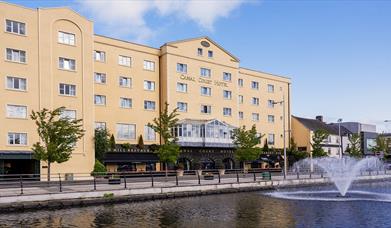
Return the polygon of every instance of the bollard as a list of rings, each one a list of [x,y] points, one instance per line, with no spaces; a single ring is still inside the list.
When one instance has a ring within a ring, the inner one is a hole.
[[[323,172],[321,172],[321,178],[323,178]]]
[[[127,189],[127,182],[126,175],[124,175],[124,188]]]
[[[21,175],[20,177],[20,181],[21,195],[25,194],[23,192],[23,179]]]
[[[311,180],[312,178],[312,172],[310,170],[309,177]]]
[[[176,172],[176,186],[178,186],[178,172]]]
[[[62,186],[61,177],[60,173],[58,173],[59,179],[59,191],[62,192]]]
[[[94,174],[93,182],[94,186],[94,190],[96,190],[96,178]]]
[[[152,171],[150,172],[151,178],[151,184],[153,188],[154,186],[154,180]]]
[[[299,179],[299,172],[297,172],[297,179]]]
[[[201,185],[199,172],[197,170],[198,183],[200,185]]]
[[[220,184],[221,183],[221,179],[220,172],[218,172],[218,183]]]
[[[238,184],[239,182],[239,176],[238,171],[236,171],[237,181]]]
[[[255,183],[256,181],[256,174],[257,173],[253,172],[253,179]]]

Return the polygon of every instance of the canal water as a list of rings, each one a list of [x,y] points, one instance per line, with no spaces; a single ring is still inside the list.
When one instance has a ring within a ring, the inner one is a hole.
[[[332,201],[300,200],[295,200],[276,198],[268,195],[263,192],[247,192],[241,193],[214,195],[144,202],[125,204],[106,205],[90,207],[66,209],[51,211],[41,211],[0,215],[0,227],[108,227],[205,227],[209,228],[228,227],[341,227],[391,227],[391,202],[359,200],[338,202]],[[391,182],[354,185],[353,190],[367,191],[391,194]],[[295,191],[302,190],[321,191],[334,189],[331,187],[280,190],[283,191]]]

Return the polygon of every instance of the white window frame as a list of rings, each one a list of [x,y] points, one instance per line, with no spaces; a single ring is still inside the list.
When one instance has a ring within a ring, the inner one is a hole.
[[[155,111],[156,109],[156,102],[154,101],[148,100],[144,100],[144,110]]]
[[[177,63],[177,67],[176,71],[179,73],[181,73],[186,74],[187,72],[187,64],[181,63]]]
[[[144,90],[151,91],[155,91],[155,83],[154,81],[144,80]]]
[[[223,90],[223,98],[226,100],[231,100],[232,98],[232,91],[227,90]]]
[[[118,65],[122,66],[131,67],[132,60],[130,56],[119,55],[118,58]]]
[[[212,50],[208,50],[208,58],[213,58],[214,54]]]
[[[179,92],[183,93],[187,93],[188,89],[188,85],[187,83],[177,82],[177,87],[176,91]],[[182,91],[181,88],[184,88]]]
[[[203,105],[205,104],[201,105],[201,114],[206,114],[210,115],[212,111],[212,109],[211,105]],[[206,112],[204,112],[205,109],[203,108],[206,107]]]
[[[22,50],[15,49],[11,48],[6,48],[6,60],[11,62],[22,63],[26,63],[27,61],[27,56],[26,51]]]
[[[201,67],[200,70],[200,75],[201,77],[210,78],[212,73],[211,70],[211,69],[203,67]]]
[[[6,116],[7,118],[22,119],[27,119],[27,115],[28,109],[26,105],[6,104]],[[18,109],[23,108],[24,110],[21,115],[14,115],[11,113],[19,112],[19,110],[11,110],[11,108],[15,108]]]
[[[255,81],[251,81],[251,88],[255,90],[259,90],[259,82]]]
[[[242,95],[238,95],[238,102],[239,104],[243,104],[244,100],[244,96]]]
[[[274,101],[275,100],[268,100],[267,103],[268,101],[267,105],[268,103],[268,108],[274,108],[274,104],[275,106]]]
[[[274,93],[275,90],[274,85],[270,84],[268,84],[267,88],[268,86],[268,92],[270,93]]]
[[[8,33],[10,33],[25,36],[26,34],[26,23],[13,20],[7,19],[5,21],[5,31]],[[17,30],[15,33],[14,29],[15,25],[17,27],[16,30]],[[7,29],[10,28],[10,31]]]
[[[201,48],[197,48],[197,55],[199,56],[203,56],[203,49]]]
[[[268,123],[275,123],[275,116],[273,115],[268,115]]]
[[[59,57],[59,66],[58,64],[59,69],[63,70],[74,71],[76,70],[76,60],[74,59],[67,58],[63,57]]]
[[[98,84],[106,84],[107,80],[106,74],[105,73],[95,72],[94,73],[94,82]]]
[[[252,97],[251,102],[251,104],[255,106],[259,106],[259,101],[260,99],[256,97]]]
[[[106,122],[95,122],[95,129],[107,129]]]
[[[243,87],[244,83],[244,80],[241,78],[239,78],[238,81],[238,85],[239,87]]]
[[[268,136],[268,145],[275,145],[275,134],[271,133],[269,133]]]
[[[76,42],[76,38],[75,34],[67,32],[62,31],[58,31],[58,43],[74,46],[75,46]]]
[[[63,96],[76,96],[76,85],[63,83],[60,83],[59,86],[59,94]],[[69,93],[66,93],[68,89]],[[63,93],[60,92],[63,90]],[[60,87],[64,86],[63,87],[63,88]]]
[[[12,146],[27,146],[28,144],[28,137],[27,133],[21,132],[8,132],[7,135],[7,145]],[[16,139],[16,135],[20,136],[19,137],[19,143],[17,144],[15,143]],[[10,143],[10,135],[13,135],[13,143]],[[21,136],[24,136],[24,140],[23,141]]]
[[[135,124],[121,123],[117,123],[116,126],[116,132],[117,140],[121,140],[124,141],[128,140],[132,140],[136,139],[136,126]],[[128,128],[128,132],[121,132],[121,135],[119,131],[122,130],[124,130],[124,128]]]
[[[119,86],[123,88],[132,88],[132,79],[131,77],[119,76]],[[126,80],[125,81],[130,83],[128,85],[122,84],[121,86],[122,80]]]
[[[228,81],[228,82],[232,81],[232,74],[227,72],[223,72],[223,79],[224,81]]]
[[[252,113],[252,121],[255,122],[259,122],[260,116],[259,118],[259,113]],[[257,118],[254,118],[255,117]]]
[[[6,87],[7,89],[19,91],[27,91],[27,79],[25,78],[10,76],[6,76],[6,81],[5,79]],[[15,81],[18,81],[19,88],[15,88]],[[23,83],[20,83],[24,81],[24,88],[22,88]],[[11,83],[12,85],[12,87],[10,87],[8,86],[10,85]],[[10,78],[11,82],[9,84],[9,80]]]
[[[184,102],[177,102],[177,107],[179,112],[187,112],[188,110],[188,103]]]
[[[77,116],[77,114],[76,110],[65,109],[63,110],[62,111],[60,115],[60,118],[64,118],[65,120],[65,118],[71,120],[76,120]]]
[[[223,107],[223,115],[226,116],[232,116],[232,108],[227,107]]]
[[[202,96],[206,96],[210,97],[212,93],[211,90],[212,92],[212,88],[210,87],[201,86],[200,89],[201,94]],[[208,92],[204,94],[203,91],[204,87],[206,90],[204,91],[208,91]]]
[[[94,50],[94,61],[101,62],[105,62],[106,60],[106,53],[103,51]],[[99,56],[99,58],[96,57]]]
[[[153,61],[148,60],[144,60],[143,65],[144,70],[151,71],[155,71],[155,62]]]
[[[120,107],[123,108],[128,109],[132,108],[133,102],[131,98],[124,97],[120,97]]]
[[[152,128],[147,125],[144,125],[144,139],[147,141],[156,141],[156,133]]]
[[[244,118],[244,112],[243,111],[239,111],[238,114],[238,118],[241,120],[245,119]]]
[[[95,94],[94,97],[94,104],[100,106],[105,106],[107,101],[106,96],[104,95]],[[97,103],[97,99],[99,96],[100,101],[104,101],[103,102]]]

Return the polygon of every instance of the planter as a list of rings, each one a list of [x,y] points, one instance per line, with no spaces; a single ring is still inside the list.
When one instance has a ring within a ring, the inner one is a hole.
[[[220,176],[225,175],[225,169],[219,169],[218,171],[220,175]]]
[[[196,170],[196,174],[198,174],[198,176],[202,176],[202,170]]]
[[[121,179],[119,178],[109,178],[108,180],[108,184],[113,185],[117,185],[121,184]]]
[[[184,170],[177,170],[177,176],[182,177],[184,174]]]
[[[203,176],[204,180],[214,180],[214,175],[212,174],[207,174]]]

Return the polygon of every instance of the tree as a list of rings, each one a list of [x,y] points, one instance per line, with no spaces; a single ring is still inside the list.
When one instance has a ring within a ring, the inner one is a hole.
[[[31,149],[33,150],[35,159],[47,162],[48,169],[47,172],[47,180],[50,181],[50,172],[51,164],[55,162],[62,163],[69,160],[78,140],[83,137],[84,133],[82,126],[82,119],[76,119],[64,118],[60,116],[66,107],[60,107],[51,111],[45,108],[38,112],[32,111],[31,119],[34,120],[37,127],[37,131],[41,142],[36,142]]]
[[[362,157],[361,145],[360,135],[355,133],[350,135],[349,136],[349,140],[350,144],[346,151],[348,152],[351,157],[355,157],[358,158]]]
[[[236,159],[243,163],[243,171],[245,171],[245,166],[246,162],[254,161],[254,160],[258,159],[261,152],[261,148],[257,147],[256,146],[260,143],[260,139],[264,136],[262,135],[258,135],[256,129],[255,125],[254,124],[250,130],[246,130],[245,126],[238,128],[234,129],[233,134],[233,142],[236,148],[235,151],[235,155]]]
[[[104,128],[98,128],[96,129],[95,130],[94,142],[95,146],[95,158],[101,162],[103,161],[105,153],[110,149],[110,136],[108,130],[107,130]]]
[[[157,153],[160,161],[165,163],[165,171],[167,177],[168,171],[168,163],[174,163],[177,161],[180,151],[180,147],[176,143],[177,139],[175,135],[171,131],[177,124],[179,120],[177,117],[179,115],[176,107],[172,112],[168,113],[168,105],[169,104],[165,103],[165,108],[160,114],[158,118],[154,118],[152,123],[148,123],[148,127],[152,128],[155,132],[159,134],[162,140],[162,144],[159,147]]]
[[[289,164],[293,164],[295,162],[305,158],[309,155],[308,154],[306,151],[299,151],[297,147],[297,145],[293,138],[291,138],[290,141],[289,148],[287,150],[287,155],[289,159]]]
[[[105,166],[98,160],[96,159],[95,161],[93,173],[99,173],[101,174],[106,172],[107,171]]]
[[[388,156],[388,148],[389,140],[388,140],[384,137],[378,136],[376,139],[376,146],[375,146],[371,149],[375,154],[376,155],[382,153],[384,153],[384,156]]]
[[[139,149],[144,149],[144,144],[143,137],[141,134],[138,139],[138,145],[137,145]]]
[[[266,138],[264,144],[264,145],[262,149],[263,152],[268,152],[269,150],[268,140]]]
[[[322,145],[324,141],[325,140],[329,137],[329,133],[325,130],[321,129],[315,131],[312,137],[312,144],[311,142],[312,150],[312,156],[315,157],[320,157],[327,156],[327,153],[323,150]]]
[[[109,145],[111,150],[114,151],[116,148],[116,143],[114,135],[112,134],[109,141]]]

